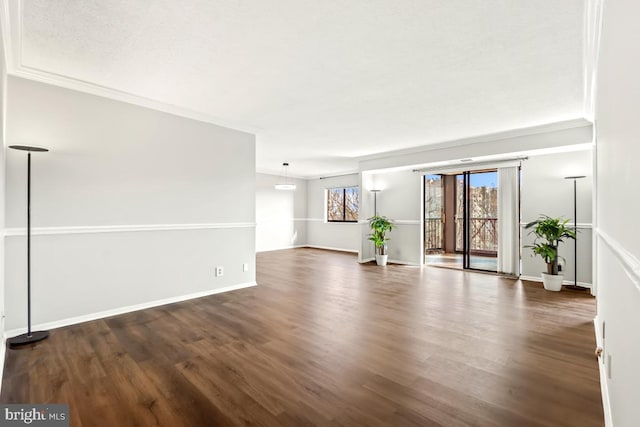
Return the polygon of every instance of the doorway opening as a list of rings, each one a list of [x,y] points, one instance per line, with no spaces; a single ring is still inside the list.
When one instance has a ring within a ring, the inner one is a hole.
[[[493,272],[497,272],[498,236],[498,174],[497,169],[476,171],[465,171],[456,173],[424,175],[424,232],[425,264],[435,266]]]

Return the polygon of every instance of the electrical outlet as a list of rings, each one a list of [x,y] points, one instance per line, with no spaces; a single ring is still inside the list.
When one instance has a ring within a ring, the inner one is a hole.
[[[249,264],[247,263],[243,263],[243,270],[241,271],[246,272],[250,271],[249,270]]]
[[[223,268],[223,266],[217,266],[216,265],[215,272],[216,277],[222,277],[224,273]]]

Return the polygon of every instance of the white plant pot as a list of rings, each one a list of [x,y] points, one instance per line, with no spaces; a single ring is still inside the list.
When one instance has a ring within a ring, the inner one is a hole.
[[[380,255],[376,254],[376,262],[378,266],[386,266],[387,264],[388,255]]]
[[[563,278],[563,274],[553,275],[543,272],[542,274],[543,284],[545,289],[551,291],[560,291],[562,288]]]

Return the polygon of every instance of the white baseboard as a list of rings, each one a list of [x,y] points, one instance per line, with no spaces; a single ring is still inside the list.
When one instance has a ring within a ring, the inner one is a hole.
[[[538,282],[542,283],[542,279],[541,277],[520,275],[521,280]],[[590,289],[592,288],[592,284],[590,283],[581,282],[577,282],[578,286]],[[563,280],[563,284],[564,286],[573,285],[574,283],[573,281],[565,280]]]
[[[610,403],[606,370],[606,366],[603,362],[606,354],[602,354],[601,359],[598,360],[598,364],[600,380],[602,400],[604,415],[605,427],[612,427],[613,425]],[[600,327],[601,323],[599,317],[594,318],[594,328],[597,347],[603,348],[602,333]]]
[[[418,266],[420,265],[415,263],[404,261],[388,259],[388,263],[404,265],[413,266]]]
[[[216,294],[257,286],[255,281],[220,288],[157,300],[139,304],[112,309],[80,316],[34,325],[32,326],[32,330],[48,330],[90,321],[141,310],[193,299]],[[26,328],[20,328],[5,332],[5,338],[16,336],[27,332]]]
[[[261,250],[257,250],[256,253],[269,252],[283,250],[308,247],[306,246],[308,245],[290,245],[292,246],[287,246],[276,248]]]
[[[387,263],[391,264],[395,264],[413,266],[419,266],[419,264],[412,263],[404,261],[394,260],[388,259]],[[370,257],[372,258],[368,258],[358,261],[362,264],[374,261],[377,259],[374,257]]]
[[[272,251],[283,250],[301,248],[311,248],[327,250],[343,252],[354,253],[358,254],[358,250],[354,250],[341,248],[331,247],[316,245],[311,245],[305,244],[303,245],[295,245],[277,248],[256,251],[257,253],[264,252],[270,252]]]
[[[319,249],[327,250],[345,252],[354,253],[358,253],[358,250],[346,249],[342,248],[330,247],[315,245],[304,245],[300,246],[303,247]]]

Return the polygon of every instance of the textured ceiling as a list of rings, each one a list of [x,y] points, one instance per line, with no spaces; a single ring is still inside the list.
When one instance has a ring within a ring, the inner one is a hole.
[[[309,176],[354,170],[359,156],[575,118],[583,116],[583,0],[413,0],[182,0],[26,0],[22,2],[21,67],[28,67],[148,98],[201,113],[254,130],[258,134],[257,169],[278,172],[283,161],[290,161],[292,175]]]

